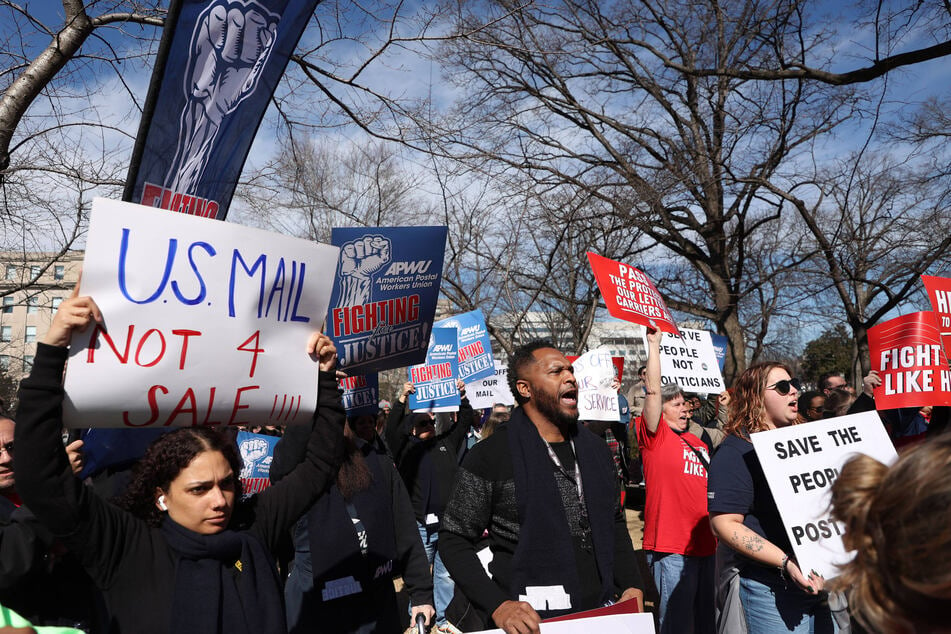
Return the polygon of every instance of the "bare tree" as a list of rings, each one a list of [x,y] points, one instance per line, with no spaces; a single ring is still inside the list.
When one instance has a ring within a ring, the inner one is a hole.
[[[85,229],[85,222],[92,196],[118,192],[125,177],[127,151],[133,136],[124,128],[135,128],[136,97],[126,83],[126,72],[147,61],[165,15],[158,2],[114,2],[104,12],[96,1],[63,0],[59,23],[47,24],[41,16],[50,16],[50,11],[32,12],[30,6],[0,0],[0,205],[0,224],[3,230],[0,252],[20,252],[26,261],[35,252],[50,252],[54,257],[41,269],[40,274],[80,239]],[[17,288],[4,289],[6,294],[19,291],[35,283],[36,278],[23,278]],[[114,114],[125,110],[129,119],[124,121]]]
[[[663,247],[647,272],[660,281],[672,308],[710,320],[731,342],[726,373],[730,377],[746,366],[747,342],[738,306],[783,270],[789,270],[804,258],[790,242],[785,257],[772,261],[778,269],[762,271],[751,247],[761,236],[777,234],[784,199],[759,183],[772,180],[781,166],[806,153],[814,141],[857,113],[856,91],[805,85],[801,80],[781,83],[755,82],[723,76],[708,77],[679,68],[702,69],[715,60],[741,68],[769,55],[763,34],[776,20],[791,19],[795,4],[742,2],[726,7],[685,2],[603,3],[582,0],[519,6],[502,3],[459,3],[452,38],[438,53],[464,97],[449,116],[435,124],[434,133],[444,153],[454,155],[501,180],[520,182],[531,179],[536,196],[561,188],[575,189],[577,196],[600,200],[610,213]],[[571,223],[564,215],[555,224]]]
[[[921,287],[920,276],[934,267],[948,264],[951,259],[951,216],[947,211],[951,198],[951,183],[945,178],[933,178],[924,161],[908,164],[886,154],[867,154],[859,157],[844,157],[837,166],[823,172],[814,180],[802,180],[798,186],[784,191],[773,189],[794,206],[809,231],[818,251],[813,268],[805,270],[815,293],[828,289],[819,296],[820,305],[843,315],[854,337],[853,375],[857,380],[870,370],[867,330],[910,299]]]

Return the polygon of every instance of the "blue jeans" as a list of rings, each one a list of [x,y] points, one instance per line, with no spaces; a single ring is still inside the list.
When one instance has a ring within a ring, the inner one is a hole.
[[[820,597],[807,594],[790,582],[790,587],[771,586],[750,578],[740,576],[740,597],[746,618],[749,634],[770,634],[787,632],[797,634],[831,634],[835,631],[829,607]]]
[[[433,569],[435,621],[436,626],[448,624],[445,613],[454,593],[454,583],[445,567],[437,550],[438,536],[438,525],[428,526],[417,521],[420,536],[429,562]]]
[[[716,631],[715,612],[715,569],[713,556],[700,557],[650,551],[644,551],[659,595],[658,609],[661,634],[712,634]]]

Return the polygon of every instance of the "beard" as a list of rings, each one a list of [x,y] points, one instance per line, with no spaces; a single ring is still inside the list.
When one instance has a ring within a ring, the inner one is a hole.
[[[560,403],[559,395],[547,393],[541,390],[537,390],[533,385],[532,390],[534,404],[539,413],[541,414],[558,427],[566,437],[573,435],[577,430],[577,426],[579,418],[579,412],[576,407],[573,413],[564,410]]]

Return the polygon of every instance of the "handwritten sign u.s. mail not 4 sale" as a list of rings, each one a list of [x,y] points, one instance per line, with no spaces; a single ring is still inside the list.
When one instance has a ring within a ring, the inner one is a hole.
[[[80,292],[93,298],[102,310],[104,324],[73,333],[65,383],[64,421],[70,427],[140,427],[301,423],[309,420],[316,406],[317,363],[306,352],[307,337],[321,327],[328,305],[338,253],[337,248],[234,224],[99,198],[94,200]]]

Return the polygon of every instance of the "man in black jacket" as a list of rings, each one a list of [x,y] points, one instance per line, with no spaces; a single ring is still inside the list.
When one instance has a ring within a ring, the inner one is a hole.
[[[540,619],[595,608],[615,600],[637,599],[642,605],[642,585],[619,497],[614,465],[603,440],[578,424],[578,391],[570,362],[548,341],[534,341],[516,350],[509,362],[509,385],[519,405],[512,413],[510,421],[470,450],[459,470],[441,526],[439,551],[458,587],[478,610],[506,632],[538,632]],[[476,545],[487,529],[491,561],[484,569]]]
[[[454,584],[436,549],[442,517],[458,465],[458,456],[474,419],[474,413],[465,394],[465,384],[458,380],[457,384],[461,397],[461,404],[454,421],[450,415],[438,414],[442,420],[438,431],[435,419],[428,413],[411,413],[406,410],[406,399],[416,390],[411,382],[405,383],[399,399],[393,404],[385,429],[385,439],[410,494],[420,535],[430,563],[433,567],[436,624],[439,631],[452,632],[446,617],[446,609],[453,596]]]

